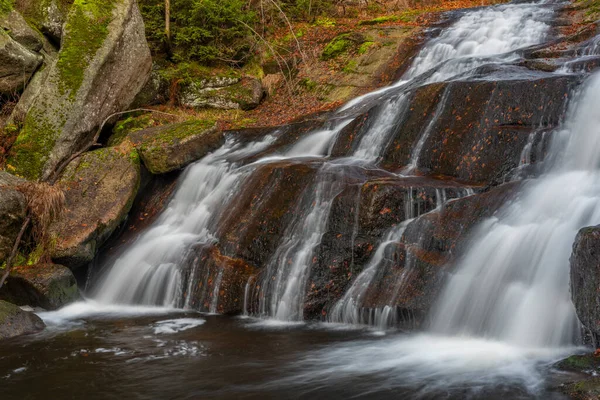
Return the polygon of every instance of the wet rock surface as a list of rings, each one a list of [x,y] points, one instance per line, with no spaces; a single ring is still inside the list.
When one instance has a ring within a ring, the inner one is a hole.
[[[425,318],[445,280],[445,276],[468,247],[479,224],[496,213],[505,204],[517,194],[518,182],[499,186],[487,192],[466,197],[449,202],[443,208],[419,217],[407,226],[401,241],[388,247],[385,254],[385,267],[367,293],[365,307],[370,308],[380,308],[391,305],[396,308],[398,325],[405,328],[413,328],[421,326]]]
[[[573,245],[573,250],[570,260],[570,274],[571,296],[579,319],[588,331],[589,330],[591,343],[596,347],[600,347],[600,295],[597,290],[600,285],[600,226],[583,228],[579,231]]]
[[[39,317],[31,312],[24,311],[15,305],[2,300],[0,300],[0,340],[14,337],[22,335],[36,333],[44,329],[45,325]]]
[[[69,268],[60,265],[52,264],[37,264],[39,265],[13,267],[11,273],[7,280],[0,290],[0,299],[8,301],[17,305],[24,306],[40,307],[49,310],[54,310],[79,299],[79,293],[76,280]]]

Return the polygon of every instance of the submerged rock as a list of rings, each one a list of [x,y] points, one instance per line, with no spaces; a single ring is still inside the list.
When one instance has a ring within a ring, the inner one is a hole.
[[[18,306],[15,305],[2,300],[0,300],[0,339],[6,339],[22,335],[35,333],[44,329],[45,325],[41,319],[36,315],[34,313],[21,310]]]
[[[31,102],[21,130],[9,156],[8,164],[16,168],[17,173],[30,179],[47,178],[57,165],[85,146],[90,141],[99,125],[110,115],[128,107],[148,78],[151,66],[150,52],[145,37],[143,22],[135,0],[118,0],[103,2],[98,0],[86,1],[77,0],[71,7],[65,25],[61,48],[56,61],[52,64],[41,87]]]
[[[71,302],[75,301],[79,298],[79,294],[75,278],[71,270],[64,266],[53,264],[42,264],[38,265],[13,267],[10,276],[0,290],[0,298],[21,306],[26,305],[52,310],[59,308]]]
[[[50,235],[57,241],[50,255],[54,261],[73,269],[90,262],[94,257],[98,249],[124,219],[131,208],[140,183],[140,164],[137,152],[128,142],[117,147],[105,148],[86,153],[81,157],[71,162],[65,170],[60,180],[60,185],[65,189],[66,203],[66,210],[59,220],[50,226]]]
[[[22,181],[17,178],[5,172],[0,171],[0,265],[4,262],[11,252],[15,241],[24,220],[26,216],[27,204],[26,200],[23,194],[12,187]]]
[[[137,131],[130,134],[129,139],[139,150],[140,156],[147,169],[154,174],[161,174],[180,169],[197,160],[221,146],[224,141],[223,133],[217,129],[216,124],[212,121],[193,120],[180,123],[170,124]]]
[[[600,286],[600,226],[582,228],[577,235],[573,245],[573,251],[570,260],[570,280],[572,300],[576,310],[580,322],[589,330],[592,344],[596,347],[600,347],[600,293],[597,291]]]

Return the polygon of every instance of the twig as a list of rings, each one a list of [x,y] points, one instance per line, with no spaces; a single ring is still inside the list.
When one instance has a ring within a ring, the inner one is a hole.
[[[18,235],[16,239],[9,257],[6,262],[5,269],[4,273],[0,279],[0,288],[2,287],[5,281],[8,277],[10,273],[14,259],[18,251],[19,245],[26,230],[31,222],[31,216],[28,216],[22,225]]]

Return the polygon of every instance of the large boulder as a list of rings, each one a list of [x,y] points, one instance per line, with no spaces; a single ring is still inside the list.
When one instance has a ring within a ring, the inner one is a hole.
[[[0,265],[4,262],[11,252],[15,241],[26,215],[27,207],[27,203],[25,198],[22,193],[14,189],[14,185],[18,184],[21,180],[5,172],[0,171]]]
[[[64,30],[61,48],[57,59],[50,68],[43,84],[28,110],[23,127],[10,153],[8,164],[16,168],[17,173],[30,179],[47,178],[59,164],[89,143],[98,127],[111,115],[128,107],[148,78],[151,66],[151,56],[145,37],[143,22],[135,0],[116,0],[108,2],[97,0],[78,0],[71,6]]]
[[[4,29],[0,29],[0,94],[4,95],[8,95],[16,93],[24,87],[35,71],[42,62],[42,57],[13,39]]]
[[[15,305],[2,300],[0,300],[0,340],[14,337],[26,334],[30,334],[38,332],[44,329],[45,325],[39,317],[31,312],[24,311]]]
[[[207,121],[193,120],[180,123],[159,126],[130,133],[129,138],[138,149],[142,160],[147,169],[154,174],[161,174],[180,169],[203,157],[209,152],[221,146],[224,141],[223,133],[218,130],[214,121]]]
[[[75,278],[71,270],[64,266],[53,264],[39,264],[41,265],[23,266],[14,267],[5,283],[0,290],[0,299],[2,299],[21,306],[26,305],[34,307],[40,307],[49,310],[54,310],[78,299],[79,294]]]
[[[98,249],[124,219],[130,210],[140,184],[140,164],[137,151],[127,142],[117,147],[105,148],[86,153],[81,157],[71,162],[61,176],[60,185],[65,189],[66,211],[50,228],[50,234],[56,241],[50,255],[54,261],[73,269],[90,262],[94,257]]]
[[[573,250],[570,261],[571,266],[570,271],[571,296],[579,319],[584,326],[589,330],[591,342],[596,347],[600,347],[600,293],[597,291],[600,286],[600,226],[583,228],[579,231],[573,245]]]

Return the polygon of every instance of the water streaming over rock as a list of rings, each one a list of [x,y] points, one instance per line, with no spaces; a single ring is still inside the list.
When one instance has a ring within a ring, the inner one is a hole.
[[[600,74],[595,74],[585,85],[585,90],[573,102],[566,122],[553,141],[551,151],[555,161],[537,181],[531,182],[516,201],[505,208],[495,217],[483,223],[475,235],[477,239],[464,257],[439,300],[432,324],[433,331],[451,334],[464,334],[491,337],[522,345],[555,346],[570,344],[574,339],[576,319],[569,293],[569,258],[573,241],[578,230],[582,227],[600,223],[600,118],[595,107],[600,99]]]

